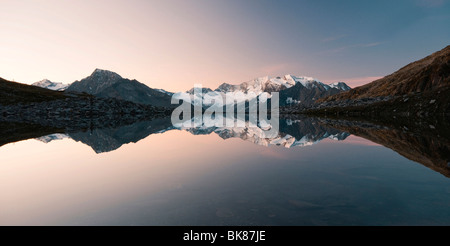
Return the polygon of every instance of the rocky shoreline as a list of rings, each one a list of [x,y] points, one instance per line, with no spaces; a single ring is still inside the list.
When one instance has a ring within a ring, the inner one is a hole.
[[[450,117],[450,87],[436,89],[431,91],[411,93],[399,96],[391,96],[368,98],[338,100],[319,102],[309,107],[296,106],[298,107],[288,107],[280,108],[280,113],[285,114],[302,114],[322,116],[337,116],[372,117],[391,118],[411,118],[423,120],[430,118]]]
[[[55,100],[23,104],[5,105],[0,105],[0,121],[7,122],[28,123],[57,128],[74,129],[108,127],[127,124],[142,120],[145,120],[167,116],[171,114],[171,110],[166,108],[162,108],[146,105],[110,98],[101,98],[89,96],[69,95],[64,99]]]
[[[353,107],[358,107],[370,105],[376,103],[389,101],[395,98],[392,96],[388,96],[384,97],[367,98],[359,99],[350,99],[338,101],[331,101],[319,102],[308,106],[302,105],[297,105],[284,107],[280,108],[280,112],[287,114],[306,113],[304,112],[315,110],[323,110],[335,108],[343,108],[352,106]]]

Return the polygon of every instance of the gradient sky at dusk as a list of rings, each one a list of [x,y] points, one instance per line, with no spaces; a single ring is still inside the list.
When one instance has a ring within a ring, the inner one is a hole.
[[[326,82],[345,81],[354,86],[391,73],[410,62],[424,57],[450,44],[450,0],[382,0],[372,1],[360,0],[334,1],[202,0],[166,0],[162,1],[134,0],[123,1],[115,0],[20,0],[0,0],[0,77],[26,83],[31,83],[45,78],[59,82],[69,83],[87,76],[96,68],[112,70],[127,78],[137,79],[151,87],[177,91],[187,90],[197,82],[214,89],[223,82],[235,84],[265,75],[276,76],[287,74],[310,76]]]

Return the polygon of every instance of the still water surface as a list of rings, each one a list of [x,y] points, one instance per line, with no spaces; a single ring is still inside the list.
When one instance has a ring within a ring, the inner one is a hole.
[[[0,225],[7,225],[450,225],[450,179],[443,174],[405,157],[387,147],[333,128],[322,126],[312,120],[304,119],[295,121],[282,121],[280,134],[270,139],[259,138],[257,130],[243,129],[176,129],[170,126],[157,127],[153,124],[140,124],[126,128],[91,131],[66,135],[57,135],[5,144],[0,149]]]

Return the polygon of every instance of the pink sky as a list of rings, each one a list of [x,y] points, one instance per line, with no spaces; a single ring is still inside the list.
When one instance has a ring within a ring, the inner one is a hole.
[[[395,45],[402,43],[392,36],[393,40],[380,39],[365,32],[367,28],[357,29],[347,33],[345,29],[353,27],[341,18],[343,30],[336,31],[331,25],[337,21],[333,16],[320,22],[311,20],[308,12],[289,19],[286,11],[296,13],[294,8],[315,8],[311,4],[288,2],[281,4],[239,1],[169,0],[163,1],[125,0],[20,0],[1,0],[0,5],[2,12],[0,16],[0,77],[10,80],[30,84],[46,78],[55,82],[70,83],[88,76],[97,68],[113,71],[126,78],[135,79],[153,88],[163,88],[170,91],[183,91],[191,88],[198,82],[205,87],[216,88],[224,82],[234,84],[265,76],[273,77],[288,74],[313,77],[326,83],[342,81],[353,87],[364,84],[391,73],[397,69],[441,47],[440,43],[425,50],[399,48]],[[327,12],[335,13],[333,9],[327,9],[325,5],[319,7]],[[374,24],[373,30],[378,27]]]

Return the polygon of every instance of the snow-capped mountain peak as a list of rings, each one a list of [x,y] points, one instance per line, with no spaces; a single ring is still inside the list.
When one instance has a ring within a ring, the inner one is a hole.
[[[313,83],[313,82],[317,82],[318,83],[323,84],[323,83],[316,79],[312,77],[303,76],[299,77],[288,74],[289,75],[285,75],[284,78],[289,84],[293,86],[294,85],[297,83],[301,83],[303,86],[307,87]]]
[[[215,95],[204,95],[207,93],[213,91],[208,88],[203,88],[202,93],[203,95],[194,95],[194,90],[192,89],[186,92],[190,95],[175,94],[175,95],[179,100],[190,96],[191,102],[203,102],[203,105],[208,106],[211,98],[222,97],[225,95],[229,96],[230,95],[238,101],[249,100],[257,97],[265,93],[270,98],[272,92],[281,92],[280,97],[281,106],[282,105],[295,103],[310,104],[319,98],[335,94],[350,89],[345,83],[340,82],[329,85],[323,83],[316,78],[304,76],[296,76],[288,74],[281,77],[271,77],[267,76],[261,77],[235,85],[227,83],[221,84],[218,88],[214,90]],[[194,98],[200,99],[195,101]]]
[[[256,93],[258,95],[264,92],[268,92],[268,93],[281,91],[281,90],[289,88],[299,83],[308,88],[314,87],[318,85],[322,86],[326,89],[333,88],[341,89],[341,84],[339,87],[335,87],[327,85],[316,79],[312,77],[302,76],[295,76],[288,74],[282,77],[272,77],[267,76],[261,77],[239,84],[235,85],[224,83],[218,87],[215,91],[227,93],[240,91],[245,93],[252,92]],[[341,83],[345,84],[346,83],[340,82]]]
[[[58,82],[53,82],[47,79],[44,79],[42,80],[34,83],[31,85],[44,88],[57,91],[63,91],[69,87],[69,84],[65,84]]]
[[[254,93],[258,95],[264,92],[269,92],[267,93],[276,92],[288,88],[294,85],[295,83],[279,77],[270,78],[269,76],[261,77],[235,85],[224,83],[214,90],[217,92],[228,93],[241,92],[246,93]]]
[[[343,82],[336,82],[328,85],[332,88],[334,88],[342,90],[349,90],[351,89],[348,85]]]
[[[295,84],[299,83],[305,87],[308,88],[313,88],[318,86],[323,87],[325,90],[329,90],[331,88],[335,88],[341,90],[343,90],[343,88],[339,87],[331,86],[333,85],[328,85],[315,78],[311,77],[303,76],[299,77],[291,75],[286,75],[285,74],[284,79],[289,82],[289,84],[295,85]],[[339,83],[343,83],[346,87],[345,83],[341,82]],[[349,89],[351,88],[347,86]]]
[[[55,133],[57,134],[52,134],[44,136],[35,139],[40,141],[42,142],[47,143],[48,143],[52,141],[65,139],[70,137],[66,134],[65,134]]]
[[[165,94],[171,96],[175,93],[171,92],[170,92],[163,89],[154,89],[157,91]]]

